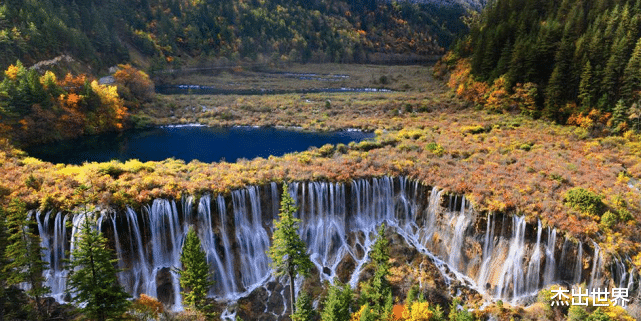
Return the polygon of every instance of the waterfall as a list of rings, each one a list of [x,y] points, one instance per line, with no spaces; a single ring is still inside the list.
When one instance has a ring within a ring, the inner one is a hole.
[[[143,246],[141,232],[142,231],[136,213],[130,208],[126,208],[125,213],[127,231],[129,236],[128,243],[130,246],[128,253],[132,258],[128,269],[120,273],[123,274],[129,274],[129,278],[133,279],[133,288],[131,291],[132,295],[137,296],[141,293],[152,293],[150,289],[155,288],[155,279],[152,280],[150,276],[150,270],[145,257],[145,250]]]
[[[575,267],[575,274],[574,272],[575,277],[573,281],[576,284],[580,283],[582,275],[582,264],[583,256],[582,258],[583,252],[583,247],[582,242],[579,242],[578,249],[577,259]]]
[[[261,222],[261,209],[259,199],[259,192],[257,187],[253,186],[242,190],[237,190],[232,192],[233,205],[233,213],[236,229],[236,239],[240,248],[240,269],[243,288],[250,289],[270,277],[269,260],[266,254],[269,248],[270,242],[270,238],[267,233]]]
[[[590,281],[588,285],[589,290],[590,289],[594,289],[596,286],[600,286],[600,280],[601,268],[600,270],[601,265],[600,248],[597,243],[593,243],[594,247],[594,252],[592,266],[592,270],[590,276]]]
[[[483,254],[483,261],[477,282],[477,283],[483,287],[487,287],[489,279],[491,267],[492,257],[493,252],[494,254],[494,244],[495,246],[494,237],[495,221],[491,213],[488,213],[486,223],[486,231],[484,239]]]
[[[548,226],[548,232],[547,243],[545,249],[545,255],[546,261],[544,273],[544,278],[543,285],[549,285],[553,283],[555,279],[556,264],[555,255],[556,233],[556,229],[550,229]]]
[[[207,262],[215,267],[214,272],[215,276],[214,278],[215,284],[222,285],[223,293],[227,294],[235,292],[232,279],[228,274],[233,270],[225,268],[223,261],[218,253],[216,249],[216,239],[212,219],[209,195],[205,195],[199,200],[198,211],[198,219],[203,228],[200,228],[200,237],[202,245],[207,255]],[[215,294],[215,288],[212,287],[209,292],[211,294]]]
[[[530,293],[538,290],[539,286],[540,274],[541,255],[542,255],[540,247],[541,242],[542,230],[542,225],[540,220],[538,220],[537,235],[536,243],[528,265],[526,283],[526,293]]]
[[[238,292],[238,290],[234,275],[234,271],[231,251],[231,247],[227,230],[227,214],[226,210],[225,201],[223,197],[219,195],[217,198],[218,210],[220,222],[220,236],[222,240],[223,244],[224,254],[223,258],[225,262],[225,272],[223,273],[226,277],[226,281],[230,283],[226,286],[230,289],[229,295]]]
[[[66,279],[68,272],[64,267],[63,263],[66,258],[67,222],[69,216],[61,213],[56,213],[53,226],[51,226],[51,217],[52,211],[48,211],[44,216],[36,214],[39,235],[41,236],[41,246],[43,249],[43,261],[48,263],[49,268],[43,272],[46,280],[45,285],[51,289],[52,296],[59,302],[64,300],[66,285]]]
[[[524,293],[524,279],[523,260],[524,262],[525,229],[526,225],[524,217],[513,216],[513,225],[514,229],[511,241],[509,247],[509,252],[501,270],[501,276],[497,286],[498,292],[496,293],[499,298],[512,297],[516,298]]]
[[[582,242],[574,243],[566,238],[562,245],[557,243],[557,231],[538,222],[535,227],[528,225],[524,217],[488,213],[483,215],[475,212],[466,198],[459,195],[451,195],[435,187],[427,188],[417,181],[405,178],[380,177],[342,182],[292,182],[286,187],[299,209],[295,216],[302,220],[298,231],[307,245],[311,260],[319,272],[320,280],[332,282],[339,276],[355,288],[368,261],[369,253],[374,242],[377,228],[383,222],[407,243],[434,262],[448,285],[455,281],[474,289],[487,298],[516,301],[533,296],[542,287],[559,281],[574,284],[589,282],[590,287],[605,285],[600,249],[594,243],[594,256],[585,256]],[[173,270],[180,267],[180,254],[184,238],[190,225],[194,226],[203,244],[215,283],[209,294],[221,300],[234,301],[273,280],[267,254],[270,245],[273,220],[278,218],[281,191],[278,183],[272,183],[261,186],[252,186],[232,191],[225,195],[204,195],[198,199],[187,197],[180,200],[180,211],[173,200],[157,199],[138,212],[130,208],[98,219],[111,233],[121,269],[119,280],[128,292],[135,296],[145,294],[156,297],[178,309],[182,309],[178,274]],[[45,258],[49,266],[45,274],[53,296],[59,301],[64,301],[66,253],[74,249],[75,231],[85,216],[51,212],[35,213]],[[619,258],[612,270],[616,284],[636,288],[636,270],[631,269],[630,258]],[[591,261],[591,272],[583,273],[583,259]],[[71,219],[74,225],[70,230],[65,223]],[[563,250],[557,255],[556,248]],[[300,288],[300,279],[295,284]]]

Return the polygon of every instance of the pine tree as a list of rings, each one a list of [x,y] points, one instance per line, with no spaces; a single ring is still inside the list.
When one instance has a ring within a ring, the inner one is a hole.
[[[594,102],[594,89],[592,67],[589,60],[588,60],[585,65],[581,74],[581,78],[579,86],[579,99],[583,110],[589,110],[592,106]]]
[[[7,209],[7,225],[9,234],[4,256],[7,260],[7,264],[4,267],[4,273],[7,273],[7,282],[8,286],[26,283],[31,287],[26,292],[29,296],[33,297],[36,305],[36,311],[39,319],[45,317],[45,313],[42,299],[45,294],[49,293],[50,289],[44,285],[45,279],[42,272],[46,269],[46,262],[43,261],[41,255],[40,238],[34,233],[32,225],[28,218],[28,214],[24,204],[21,200],[13,199]]]
[[[572,57],[573,45],[568,37],[564,37],[562,40],[556,55],[554,68],[545,91],[545,112],[547,117],[558,121],[562,121],[562,115],[559,114],[559,111],[567,101],[567,90],[566,86],[568,82],[568,78],[570,70],[570,62]]]
[[[617,40],[612,49],[609,58],[605,67],[601,85],[605,95],[607,95],[607,101],[603,101],[604,105],[598,107],[602,109],[610,109],[618,97],[619,93],[619,80],[620,76],[623,72],[623,69],[626,64],[625,56],[626,46],[626,38],[622,38]]]
[[[80,220],[80,226],[75,227],[80,231],[75,234],[76,241],[74,249],[71,253],[68,267],[69,271],[67,288],[76,304],[86,303],[85,307],[81,309],[89,319],[104,320],[122,315],[129,306],[128,295],[118,283],[117,276],[118,271],[115,265],[118,259],[113,259],[113,251],[107,247],[107,239],[94,227],[94,219],[88,214],[77,214],[86,216]]]
[[[7,242],[8,232],[5,227],[5,214],[3,209],[0,209],[0,320],[5,320],[5,314],[6,291],[8,286],[7,281],[7,273],[5,270],[8,262],[7,258],[5,254]]]
[[[472,313],[468,311],[467,307],[463,306],[459,311],[458,307],[461,302],[460,298],[455,298],[452,302],[450,306],[449,320],[452,321],[473,321],[474,319]]]
[[[388,279],[390,266],[389,265],[389,251],[388,240],[384,237],[385,229],[385,225],[383,224],[379,227],[377,238],[369,255],[375,268],[374,276],[362,285],[361,292],[361,299],[363,304],[368,303],[380,319],[386,319],[391,313],[392,305],[391,286]]]
[[[324,307],[320,317],[324,321],[345,321],[350,320],[350,311],[352,303],[352,290],[348,284],[342,285],[337,280],[337,283],[329,288],[328,295],[324,302]]]
[[[623,76],[622,92],[622,96],[627,102],[631,102],[634,100],[639,98],[641,87],[641,37],[637,42],[631,57],[628,62],[625,68]]]
[[[617,134],[622,132],[626,128],[627,110],[626,105],[622,99],[619,99],[613,111],[612,115],[610,127],[613,129],[613,133]]]
[[[298,208],[294,205],[294,201],[287,191],[287,186],[283,183],[283,191],[279,216],[279,220],[274,220],[274,232],[270,249],[268,254],[272,261],[271,265],[274,270],[276,276],[281,276],[286,275],[289,277],[290,291],[290,303],[291,313],[295,313],[295,300],[294,281],[296,276],[300,274],[306,276],[312,267],[312,263],[307,252],[306,246],[297,233],[298,227],[300,220],[293,217]]]
[[[207,262],[206,254],[202,248],[201,242],[194,230],[190,228],[187,234],[182,250],[180,260],[183,266],[181,271],[179,271],[180,277],[180,284],[183,289],[183,301],[186,305],[194,308],[199,311],[203,311],[208,308],[207,301],[207,294],[210,288],[214,283],[210,278],[209,266]]]
[[[311,297],[304,291],[299,297],[296,303],[296,311],[291,316],[292,321],[310,321],[314,319],[316,314],[312,306]]]

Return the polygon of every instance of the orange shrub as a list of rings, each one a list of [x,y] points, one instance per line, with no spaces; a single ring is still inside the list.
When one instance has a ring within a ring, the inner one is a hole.
[[[161,302],[156,299],[145,294],[141,294],[140,297],[133,302],[132,307],[133,310],[153,315],[155,317],[164,312],[164,306]]]

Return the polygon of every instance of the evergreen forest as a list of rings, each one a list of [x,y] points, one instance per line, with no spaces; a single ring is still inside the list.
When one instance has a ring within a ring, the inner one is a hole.
[[[532,116],[546,118],[559,122],[590,128],[608,126],[615,132],[621,133],[630,127],[638,128],[641,72],[641,1],[583,1],[498,0],[491,3],[476,19],[468,35],[459,41],[454,52],[468,61],[473,78],[491,85],[498,80],[502,88],[514,94],[525,84],[530,84],[535,105],[526,112]],[[504,109],[509,109],[507,102]]]

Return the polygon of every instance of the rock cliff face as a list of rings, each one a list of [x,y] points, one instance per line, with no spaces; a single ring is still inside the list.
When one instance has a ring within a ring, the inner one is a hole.
[[[444,288],[471,290],[486,299],[500,299],[522,304],[528,302],[544,286],[557,283],[574,284],[585,282],[589,287],[608,286],[628,287],[632,292],[638,282],[636,271],[629,271],[624,260],[616,260],[612,267],[603,266],[600,250],[596,245],[570,241],[559,236],[555,229],[542,226],[541,221],[530,224],[522,217],[499,214],[476,213],[464,196],[448,195],[437,188],[431,188],[405,178],[383,177],[357,180],[349,183],[299,182],[290,183],[287,188],[299,207],[298,217],[302,220],[300,235],[307,244],[311,258],[315,265],[315,284],[338,279],[355,287],[359,280],[367,277],[366,264],[377,226],[384,222],[388,226],[397,264],[413,266],[417,276],[423,272],[432,274],[432,282],[442,283]],[[179,266],[180,250],[188,225],[195,226],[206,250],[216,283],[209,293],[212,297],[228,303],[240,312],[249,307],[264,311],[262,317],[277,318],[285,312],[288,298],[282,290],[285,285],[272,277],[266,252],[270,244],[273,220],[278,216],[280,188],[275,182],[264,186],[252,186],[223,195],[204,195],[198,199],[188,197],[178,201],[158,199],[138,213],[130,209],[123,213],[105,213],[98,222],[99,227],[110,239],[118,255],[120,267],[126,270],[120,274],[120,282],[134,296],[144,293],[158,298],[175,309],[181,308],[177,275],[170,268]],[[71,219],[76,224],[84,217],[52,213],[36,213],[46,255],[52,267],[47,273],[48,284],[57,300],[64,300],[64,276],[67,272],[61,262],[74,242],[72,231],[63,224]],[[400,280],[395,285],[400,293],[407,289],[402,285],[416,281]],[[297,280],[297,289],[303,286],[302,280]]]

